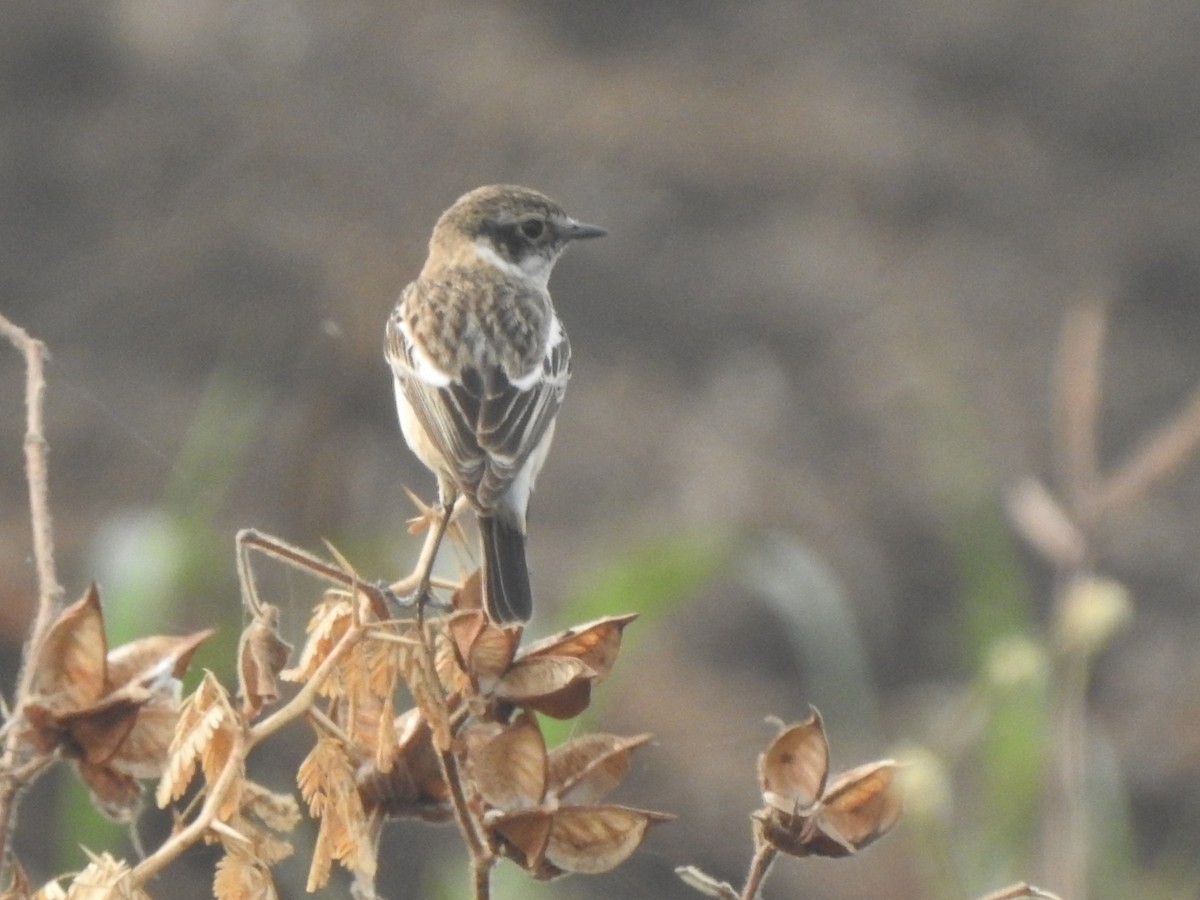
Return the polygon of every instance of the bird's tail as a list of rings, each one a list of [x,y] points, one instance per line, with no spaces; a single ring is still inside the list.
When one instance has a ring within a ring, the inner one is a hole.
[[[500,516],[479,516],[478,521],[482,538],[484,562],[483,573],[483,594],[485,607],[491,620],[498,624],[525,623],[532,615],[532,596],[525,550],[525,535],[518,525]]]

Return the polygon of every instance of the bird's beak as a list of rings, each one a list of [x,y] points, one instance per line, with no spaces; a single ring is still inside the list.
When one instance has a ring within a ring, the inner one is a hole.
[[[568,240],[574,240],[601,237],[609,234],[606,229],[597,226],[576,222],[571,219],[561,233],[564,238]]]

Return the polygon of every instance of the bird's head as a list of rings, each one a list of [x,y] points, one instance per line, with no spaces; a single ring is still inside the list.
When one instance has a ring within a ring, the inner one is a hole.
[[[555,202],[537,191],[512,185],[494,185],[478,188],[462,196],[439,218],[432,235],[426,271],[452,265],[489,265],[509,276],[544,288],[557,258],[571,241],[602,236],[607,233],[604,229],[575,221]]]

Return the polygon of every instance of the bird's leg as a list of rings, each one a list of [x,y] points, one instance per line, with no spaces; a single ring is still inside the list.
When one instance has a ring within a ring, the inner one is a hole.
[[[443,538],[463,498],[447,498],[443,495],[436,510],[430,506],[424,510],[425,517],[432,520],[431,526],[427,529],[424,543],[413,572],[408,576],[390,585],[388,589],[401,605],[423,607],[431,598],[431,581],[432,569]]]

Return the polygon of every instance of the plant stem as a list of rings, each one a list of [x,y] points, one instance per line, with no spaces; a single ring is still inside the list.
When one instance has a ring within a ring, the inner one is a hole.
[[[33,664],[45,636],[64,605],[64,591],[58,581],[54,559],[53,526],[49,502],[47,448],[44,426],[44,399],[45,395],[44,364],[47,354],[45,345],[0,314],[0,333],[24,356],[26,373],[25,395],[26,427],[24,446],[34,556],[38,587],[37,611],[24,651],[22,667],[13,703],[14,713],[8,722],[0,764],[0,878],[8,875],[10,834],[21,791],[53,761],[54,757],[41,753],[32,747],[23,719],[23,706],[27,701],[33,677]]]
[[[761,888],[778,854],[778,850],[761,835],[761,826],[756,819],[755,830],[755,836],[756,850],[749,869],[746,882],[739,900],[758,900],[761,895]]]
[[[244,739],[240,734],[235,739],[225,764],[216,781],[209,786],[206,800],[197,817],[186,826],[173,834],[160,848],[134,868],[131,879],[135,886],[142,887],[187,849],[199,840],[215,819],[225,798],[225,793],[239,776],[247,748]]]

